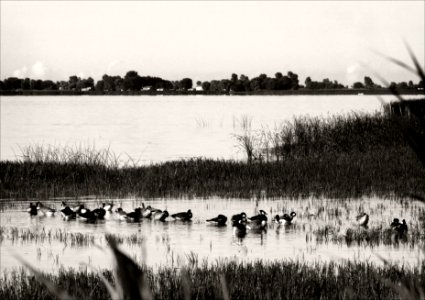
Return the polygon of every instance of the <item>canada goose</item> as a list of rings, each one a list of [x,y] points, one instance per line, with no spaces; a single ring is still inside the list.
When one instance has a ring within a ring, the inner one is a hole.
[[[357,221],[359,226],[367,227],[367,226],[369,219],[369,215],[363,212],[359,214],[356,218]]]
[[[168,217],[169,217],[169,214],[167,210],[162,211],[161,213],[157,213],[155,216],[155,220],[162,222],[166,222]]]
[[[70,207],[65,204],[65,202],[62,202],[61,209],[61,215],[63,219],[63,220],[67,221],[72,219],[76,219],[76,215],[75,211],[73,211]]]
[[[127,213],[127,219],[128,219],[135,222],[139,222],[141,218],[142,214],[141,212],[141,208],[136,208],[133,212]]]
[[[219,226],[223,226],[226,225],[227,219],[227,217],[225,215],[219,214],[217,217],[206,220],[206,222],[213,223]]]
[[[38,212],[37,205],[35,205],[32,203],[30,203],[30,205],[28,209],[27,208],[28,213],[32,216],[36,216]]]
[[[98,207],[100,208],[97,208],[92,211],[96,218],[102,220],[103,220],[106,214],[106,210],[102,207]]]
[[[394,218],[394,219],[390,226],[392,227],[394,231],[396,231],[399,236],[403,236],[408,230],[407,224],[404,218],[402,221],[402,223],[400,223],[398,218]]]
[[[116,209],[116,213],[118,214],[118,219],[121,220],[127,220],[128,216],[127,218],[127,213],[120,207]]]
[[[182,212],[171,215],[174,219],[177,219],[183,221],[190,221],[193,215],[192,214],[191,210],[190,209],[186,212]]]
[[[40,215],[53,216],[56,211],[56,209],[51,208],[44,205],[40,202],[37,202],[36,205],[38,212]]]
[[[245,212],[241,212],[240,214],[236,214],[232,216],[231,220],[232,222],[232,226],[237,226],[238,223],[245,224],[246,224],[247,220],[247,217]]]
[[[256,215],[248,219],[252,222],[252,225],[253,229],[265,229],[267,225],[267,219],[268,221],[267,214],[264,210],[260,210],[258,215]]]

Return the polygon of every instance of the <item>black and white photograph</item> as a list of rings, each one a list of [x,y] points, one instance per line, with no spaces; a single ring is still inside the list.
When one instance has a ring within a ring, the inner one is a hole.
[[[343,0],[221,1],[15,0],[0,0],[0,299],[127,300],[176,299],[420,299],[425,298],[425,0]]]

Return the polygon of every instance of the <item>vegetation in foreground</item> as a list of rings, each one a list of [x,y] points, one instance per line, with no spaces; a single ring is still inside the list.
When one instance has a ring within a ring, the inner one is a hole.
[[[258,135],[248,132],[238,138],[248,155],[249,162],[202,159],[175,161],[145,166],[139,166],[131,161],[125,166],[119,166],[117,157],[108,150],[100,151],[88,148],[58,148],[47,146],[34,146],[23,149],[21,161],[0,161],[0,198],[25,199],[93,195],[109,197],[168,197],[193,196],[254,197],[261,195],[282,197],[319,196],[344,198],[368,195],[391,195],[404,196],[411,193],[422,195],[425,190],[425,170],[400,129],[398,117],[388,114],[365,115],[354,114],[327,119],[296,119],[276,130],[262,133],[261,143],[254,144]],[[266,150],[278,160],[255,160],[259,152]],[[410,118],[402,118],[403,122],[416,126]]]
[[[182,269],[162,267],[157,271],[147,268],[142,269],[147,279],[147,283],[154,299],[226,299],[226,295],[231,299],[309,299],[313,298],[328,299],[398,299],[404,296],[405,289],[419,299],[424,296],[419,288],[425,286],[425,264],[412,270],[403,267],[393,266],[378,267],[365,263],[348,263],[341,265],[333,264],[308,266],[300,262],[280,262],[266,263],[260,262],[244,264],[233,262],[218,262],[213,266],[192,266]],[[113,272],[108,270],[97,273],[71,270],[60,270],[58,275],[48,274],[44,275],[58,288],[65,291],[75,299],[111,299],[101,277],[106,278],[109,283],[115,284]],[[13,272],[4,274],[0,281],[0,299],[55,299],[42,284],[31,275],[27,275],[23,270],[19,272]]]

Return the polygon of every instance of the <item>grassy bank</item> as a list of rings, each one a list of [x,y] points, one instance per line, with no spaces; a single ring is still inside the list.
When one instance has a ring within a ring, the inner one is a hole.
[[[213,266],[192,266],[181,269],[163,267],[154,273],[150,268],[144,270],[154,299],[222,299],[229,295],[231,299],[380,299],[400,299],[406,288],[413,296],[416,288],[425,286],[425,268],[424,264],[412,270],[396,266],[375,267],[369,264],[361,263],[348,263],[341,265],[333,264],[308,266],[300,262],[284,262],[239,264],[234,262],[218,262]],[[66,291],[76,299],[111,299],[98,273],[94,273],[69,270],[61,270],[58,275],[46,274],[59,288]],[[54,299],[38,281],[22,272],[8,273],[9,278],[2,277],[0,283],[0,298],[5,299]],[[114,279],[111,271],[105,270],[100,273],[109,281],[113,283]]]
[[[365,195],[396,195],[401,196],[413,193],[421,195],[425,192],[425,171],[413,150],[411,149],[400,130],[400,121],[394,122],[393,116],[377,114],[372,116],[355,114],[327,119],[298,119],[281,127],[275,132],[265,134],[267,145],[259,144],[252,151],[268,151],[278,156],[278,160],[268,161],[264,160],[251,163],[235,161],[196,159],[168,162],[153,165],[120,167],[117,163],[117,158],[107,150],[97,152],[92,149],[50,149],[36,146],[23,150],[23,158],[19,161],[0,161],[0,172],[1,198],[43,198],[67,196],[74,197],[86,195],[96,195],[110,197],[138,196],[142,197],[191,196],[255,197],[260,194],[272,197],[296,197],[309,195],[331,197],[357,197]],[[250,132],[245,142],[251,142],[255,138]],[[416,126],[411,119],[405,118],[402,122],[410,122],[411,127]]]

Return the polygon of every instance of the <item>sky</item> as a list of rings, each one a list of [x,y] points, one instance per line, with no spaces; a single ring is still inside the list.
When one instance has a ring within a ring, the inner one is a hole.
[[[1,1],[1,51],[0,78],[4,79],[11,76],[58,80],[66,80],[72,75],[99,80],[103,74],[124,76],[127,71],[134,70],[141,75],[157,76],[170,80],[178,80],[186,77],[202,81],[215,79],[230,78],[232,73],[243,74],[251,78],[263,73],[272,77],[277,71],[285,74],[289,71],[297,73],[302,83],[308,75],[314,80],[331,79],[348,85],[368,75],[379,82],[372,74],[377,73],[389,81],[418,81],[416,76],[387,61],[379,52],[410,63],[404,40],[410,45],[423,67],[425,52],[425,1],[156,1]]]

